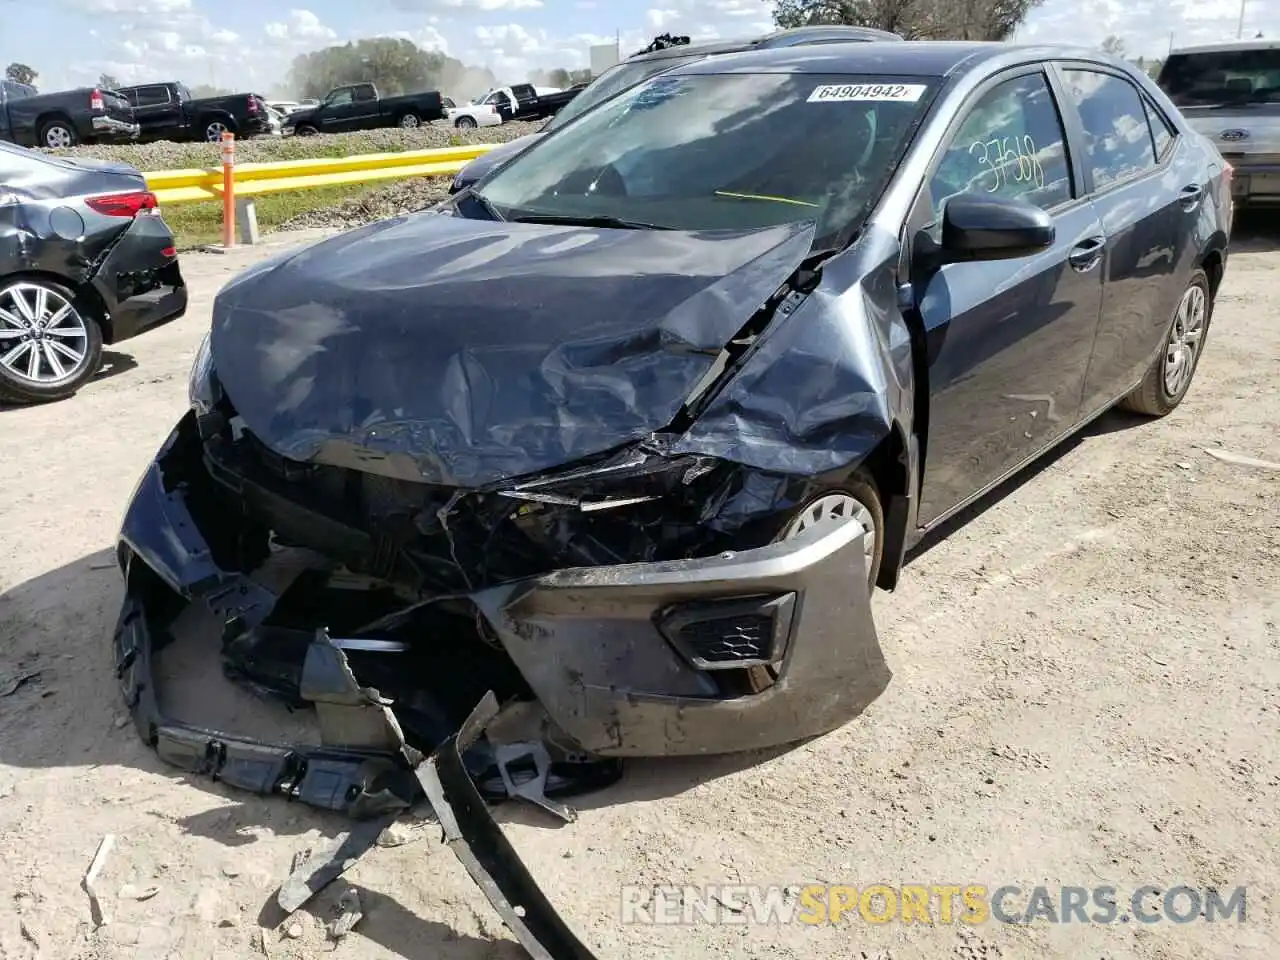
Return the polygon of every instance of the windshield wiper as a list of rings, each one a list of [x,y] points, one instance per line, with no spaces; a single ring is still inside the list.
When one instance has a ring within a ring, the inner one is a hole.
[[[494,220],[501,222],[505,222],[504,218],[500,214],[494,204],[481,194],[472,189],[467,194],[468,198],[472,200],[484,210],[484,212]]]
[[[555,224],[589,226],[617,229],[650,230],[669,230],[673,228],[647,222],[630,220],[607,215],[588,215],[578,216],[566,214],[530,214],[509,218],[513,222],[539,224]]]

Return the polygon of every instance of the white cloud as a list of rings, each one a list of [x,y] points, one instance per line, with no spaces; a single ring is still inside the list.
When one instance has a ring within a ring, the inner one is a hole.
[[[298,43],[321,42],[335,39],[337,35],[335,31],[321,22],[318,16],[310,10],[302,9],[291,9],[287,20],[283,22],[269,22],[264,27],[264,32],[274,40],[298,42]]]

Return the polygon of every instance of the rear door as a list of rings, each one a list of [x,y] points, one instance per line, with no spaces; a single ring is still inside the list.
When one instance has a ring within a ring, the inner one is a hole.
[[[1130,78],[1099,64],[1063,62],[1056,64],[1069,106],[1068,122],[1078,126],[1085,186],[1102,225],[1106,246],[1102,269],[1105,289],[1097,339],[1081,402],[1086,415],[1108,405],[1139,382],[1162,346],[1174,310],[1185,289],[1198,255],[1197,226],[1210,184],[1201,151],[1183,140]]]
[[[353,87],[353,100],[352,123],[348,129],[370,129],[380,126],[383,119],[380,115],[380,106],[377,88],[372,84],[358,84]]]
[[[181,103],[167,85],[157,84],[129,88],[126,92],[126,96],[133,106],[135,121],[140,125],[140,137],[152,139],[162,135],[170,135],[178,131],[183,125],[183,119]]]
[[[1038,64],[999,74],[978,90],[960,112],[908,224],[913,246],[940,242],[942,213],[949,198],[964,193],[1022,199],[1052,214],[1057,238],[1050,249],[1031,256],[992,262],[952,263],[923,276],[912,276],[916,304],[926,333],[930,391],[927,439],[919,512],[922,526],[967,502],[1065,434],[1078,421],[1080,395],[1101,310],[1103,230],[1071,167],[1063,119],[1045,70]]]

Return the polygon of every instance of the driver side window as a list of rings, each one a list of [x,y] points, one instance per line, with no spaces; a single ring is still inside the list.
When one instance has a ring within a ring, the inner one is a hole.
[[[968,193],[1024,200],[1049,211],[1073,197],[1062,124],[1045,75],[1037,72],[1010,79],[991,89],[971,108],[929,184],[935,223],[939,220],[944,202],[955,194]]]
[[[352,89],[349,88],[336,92],[327,102],[327,106],[338,106],[351,104],[353,101],[353,94]]]

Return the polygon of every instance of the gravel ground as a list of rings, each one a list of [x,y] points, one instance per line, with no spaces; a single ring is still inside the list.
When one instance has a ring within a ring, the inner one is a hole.
[[[533,809],[504,804],[496,813],[550,899],[602,959],[735,956],[791,960],[1242,960],[1277,956],[1280,793],[1280,473],[1216,460],[1207,449],[1280,461],[1280,232],[1241,237],[1235,247],[1198,377],[1181,409],[1157,422],[1110,414],[917,550],[896,593],[875,596],[876,620],[895,679],[864,716],[826,737],[770,756],[631,764],[619,785],[581,800],[579,821],[560,827]],[[336,819],[175,774],[144,747],[125,720],[108,647],[121,589],[110,548],[134,481],[185,406],[186,376],[217,288],[234,272],[300,238],[280,236],[258,248],[183,258],[193,297],[188,318],[114,349],[102,375],[65,404],[0,411],[6,453],[0,463],[0,856],[0,957],[84,960],[215,960],[318,957],[513,960],[522,955],[434,831],[404,825],[401,846],[375,850],[311,907],[280,926],[268,906],[294,855],[343,827]],[[1125,895],[1143,884],[1248,885],[1248,922],[1171,924],[896,924],[628,926],[620,923],[621,884],[814,883],[1115,885]],[[214,660],[207,673],[190,672],[169,701],[186,717],[229,695]],[[111,923],[93,931],[80,880],[104,833],[118,838],[99,884]],[[358,889],[365,917],[336,949],[323,928],[347,882]]]
[[[430,125],[410,132],[396,128],[307,137],[259,137],[238,141],[236,145],[237,161],[242,163],[343,156],[447,147],[465,144],[502,143],[532,133],[543,124],[539,122],[508,122],[499,126],[462,131],[446,125]],[[97,144],[47,152],[59,155],[92,157],[129,163],[144,171],[211,167],[221,165],[219,145],[204,143],[178,143],[163,141],[136,145],[115,145]]]
[[[338,230],[349,229],[391,217],[423,210],[443,200],[448,196],[449,177],[425,177],[398,181],[341,201],[335,205],[305,212],[288,219],[277,228],[284,231],[317,228]]]

